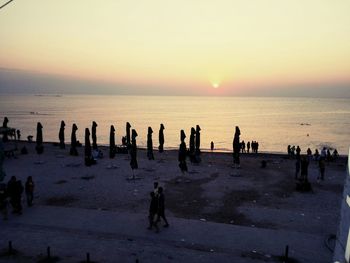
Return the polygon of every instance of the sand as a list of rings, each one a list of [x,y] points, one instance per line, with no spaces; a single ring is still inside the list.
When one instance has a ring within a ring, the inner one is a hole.
[[[277,263],[287,244],[290,248],[290,256],[298,262],[331,262],[332,254],[323,242],[331,234],[336,234],[342,196],[343,183],[346,173],[346,161],[344,157],[332,163],[327,163],[325,181],[318,183],[316,179],[318,175],[317,163],[312,162],[309,167],[309,178],[314,191],[307,193],[295,192],[294,167],[295,161],[282,154],[242,154],[241,159],[242,169],[232,169],[232,155],[227,153],[201,153],[202,163],[194,165],[188,162],[189,172],[182,175],[178,166],[177,151],[155,152],[155,161],[148,161],[145,150],[138,150],[139,169],[135,171],[136,180],[126,180],[133,175],[129,164],[130,158],[125,154],[117,154],[114,159],[108,159],[108,147],[100,147],[105,156],[90,168],[84,165],[83,148],[78,149],[80,157],[69,156],[69,145],[64,151],[50,143],[45,144],[44,154],[38,156],[35,151],[35,143],[20,142],[19,147],[26,146],[30,154],[5,159],[4,167],[7,174],[6,183],[13,174],[24,182],[27,176],[32,175],[36,186],[33,208],[24,207],[23,215],[10,215],[8,221],[0,223],[1,248],[5,249],[9,240],[14,240],[20,253],[13,257],[6,256],[5,250],[0,255],[0,262],[35,262],[44,257],[46,245],[52,245],[60,254],[61,262],[80,262],[87,251],[92,251],[94,262],[133,262],[137,259],[141,262],[153,262],[158,259],[162,262],[257,262],[261,260]],[[170,225],[169,229],[161,229],[160,234],[146,229],[149,200],[149,194],[156,180],[164,189],[166,201],[166,212]],[[261,168],[261,160],[267,161],[267,168]],[[118,249],[105,251],[110,246]]]

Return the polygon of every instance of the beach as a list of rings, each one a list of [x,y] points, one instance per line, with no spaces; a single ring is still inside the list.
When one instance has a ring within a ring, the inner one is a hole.
[[[63,150],[51,143],[44,143],[44,154],[38,155],[35,151],[35,143],[21,141],[18,145],[19,149],[26,145],[28,154],[5,159],[4,168],[7,174],[6,183],[12,175],[25,182],[26,176],[32,176],[35,183],[34,206],[29,208],[25,206],[22,215],[9,214],[9,221],[1,221],[1,240],[0,249],[6,249],[9,239],[20,252],[17,256],[0,255],[0,262],[34,262],[44,257],[47,246],[51,246],[62,262],[80,262],[88,251],[95,262],[143,262],[214,262],[258,262],[263,260],[275,263],[289,245],[289,256],[297,262],[330,262],[333,254],[325,245],[326,238],[337,232],[343,185],[346,173],[346,157],[341,157],[335,162],[326,163],[325,181],[317,182],[318,168],[316,161],[309,164],[309,179],[313,192],[303,193],[295,191],[295,160],[283,154],[241,154],[241,169],[233,169],[231,153],[202,152],[200,164],[188,164],[188,173],[182,174],[178,166],[178,153],[175,149],[159,153],[155,150],[155,160],[148,160],[145,149],[139,149],[137,154],[139,167],[133,174],[129,164],[130,156],[126,154],[117,154],[113,160],[108,157],[108,147],[99,147],[105,157],[97,160],[97,164],[89,167],[84,166],[84,147],[78,148],[79,156],[69,156],[69,145]],[[156,180],[164,189],[166,212],[170,227],[160,229],[159,234],[147,229],[148,221],[149,194]],[[261,168],[262,160],[266,161],[266,168]],[[137,180],[130,180],[134,174]]]

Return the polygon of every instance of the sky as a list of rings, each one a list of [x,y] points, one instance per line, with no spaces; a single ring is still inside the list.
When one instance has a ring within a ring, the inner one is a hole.
[[[350,96],[350,1],[346,0],[200,0],[147,0],[106,0],[102,1],[84,0],[69,0],[51,1],[43,0],[23,1],[15,0],[0,10],[0,92],[33,91],[52,93],[65,92],[170,95],[257,95],[272,94],[289,96],[315,94],[327,96]],[[7,1],[0,0],[0,5]]]

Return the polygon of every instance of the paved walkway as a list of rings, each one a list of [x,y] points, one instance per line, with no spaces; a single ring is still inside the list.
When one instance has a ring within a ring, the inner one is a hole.
[[[35,206],[25,210],[22,216],[10,215],[9,221],[0,221],[0,249],[4,250],[8,245],[8,241],[12,240],[14,248],[21,252],[17,258],[11,259],[0,254],[0,262],[35,262],[45,254],[47,246],[51,246],[51,255],[60,257],[62,262],[78,262],[86,259],[86,252],[90,253],[91,261],[100,262],[133,262],[137,259],[141,262],[240,262],[244,263],[263,262],[276,262],[273,257],[283,254],[286,244],[290,245],[289,256],[301,262],[331,262],[332,254],[324,245],[324,236],[300,233],[290,231],[263,229],[215,223],[196,220],[169,218],[170,228],[161,228],[159,234],[147,229],[147,219],[146,215],[83,209],[46,206]]]

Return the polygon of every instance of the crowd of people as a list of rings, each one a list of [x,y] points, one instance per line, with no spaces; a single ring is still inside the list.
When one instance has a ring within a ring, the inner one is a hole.
[[[24,187],[22,181],[17,179],[15,176],[12,176],[8,182],[9,183],[0,183],[0,209],[4,220],[8,220],[8,211],[9,207],[12,207],[12,213],[15,214],[21,215],[23,210],[22,203],[22,195],[24,191],[26,195],[26,199],[28,207],[32,207],[34,196],[34,184],[32,176],[28,176]]]

